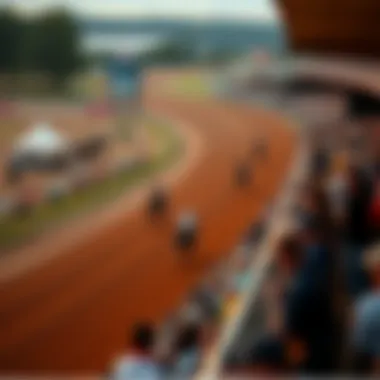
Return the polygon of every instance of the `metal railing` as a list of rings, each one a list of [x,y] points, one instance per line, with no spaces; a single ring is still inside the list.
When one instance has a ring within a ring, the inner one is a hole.
[[[220,378],[223,369],[223,365],[226,355],[235,344],[244,331],[248,317],[255,312],[255,307],[264,282],[270,272],[271,263],[273,262],[274,254],[280,237],[293,228],[293,223],[292,206],[297,198],[297,190],[306,177],[309,158],[309,150],[306,143],[302,142],[298,152],[297,153],[288,177],[280,194],[273,208],[269,221],[267,234],[258,248],[257,254],[253,255],[254,259],[251,264],[251,272],[250,283],[241,295],[238,300],[235,312],[225,323],[221,330],[220,336],[211,349],[202,369],[199,374],[199,378],[216,379]]]

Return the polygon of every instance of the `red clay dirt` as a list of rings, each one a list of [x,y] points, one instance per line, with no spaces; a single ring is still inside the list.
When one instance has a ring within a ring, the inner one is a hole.
[[[68,373],[87,374],[104,370],[112,357],[124,348],[127,333],[136,321],[149,320],[159,323],[180,305],[186,295],[218,261],[227,255],[238,242],[242,235],[280,188],[290,166],[296,141],[295,134],[285,119],[280,116],[241,105],[224,104],[214,101],[193,101],[166,99],[149,94],[146,106],[151,110],[185,122],[197,133],[202,142],[201,157],[189,171],[171,186],[171,202],[170,211],[163,221],[152,223],[148,218],[143,203],[125,213],[117,222],[111,222],[95,235],[85,236],[82,241],[43,265],[3,282],[0,289],[0,372],[26,374]],[[200,217],[201,228],[200,241],[192,257],[184,259],[173,247],[173,234],[176,216],[182,209],[195,209]],[[233,175],[236,165],[249,156],[254,140],[264,134],[269,137],[270,159],[265,163],[256,163],[251,159],[255,180],[249,189],[241,189],[234,186]]]

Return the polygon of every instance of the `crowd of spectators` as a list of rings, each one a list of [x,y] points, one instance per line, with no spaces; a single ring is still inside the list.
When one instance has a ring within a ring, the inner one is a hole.
[[[296,201],[292,208],[292,225],[288,233],[278,241],[273,263],[260,295],[265,304],[265,325],[250,343],[243,355],[227,355],[224,361],[224,373],[233,376],[261,377],[267,375],[329,375],[333,374],[380,375],[380,177],[380,126],[373,120],[360,123],[326,128],[317,127],[308,132],[306,142],[309,146],[310,158],[308,164],[307,177],[296,191]],[[168,323],[157,330],[149,323],[137,326],[127,344],[128,350],[111,367],[109,377],[115,379],[140,378],[144,379],[191,378],[199,371],[209,345],[220,332],[221,321],[226,314],[235,294],[242,294],[252,276],[249,264],[255,251],[255,246],[265,234],[268,219],[264,218],[261,222],[250,228],[241,245],[229,259],[208,275],[203,284],[191,294],[185,304]]]
[[[232,354],[226,359],[225,371],[231,375],[256,376],[279,374],[324,375],[333,374],[380,375],[380,243],[379,239],[380,215],[379,169],[380,145],[378,125],[374,119],[355,125],[350,123],[343,129],[339,127],[334,131],[319,127],[310,132],[308,142],[311,152],[307,178],[298,191],[297,201],[292,212],[294,225],[278,244],[270,274],[264,285],[261,297],[267,306],[264,332],[249,343],[247,350],[238,359]]]
[[[187,298],[183,305],[160,326],[156,326],[148,322],[136,325],[134,331],[128,334],[125,353],[119,357],[112,364],[107,374],[107,378],[118,380],[135,379],[182,379],[193,378],[198,372],[202,366],[209,350],[219,335],[223,323],[233,308],[234,301],[247,286],[250,276],[250,265],[255,248],[264,233],[267,217],[265,213],[260,221],[250,227],[239,245],[226,260],[220,263],[206,276],[204,280]]]

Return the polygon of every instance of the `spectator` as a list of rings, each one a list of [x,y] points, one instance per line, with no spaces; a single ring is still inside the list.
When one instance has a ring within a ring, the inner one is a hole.
[[[321,146],[320,146],[315,149],[315,150],[311,159],[311,167],[312,167],[311,171],[312,175],[321,176],[325,175],[327,170],[329,169],[330,161],[330,157],[329,153],[326,149]]]
[[[248,231],[244,240],[247,245],[253,245],[258,243],[262,237],[265,232],[266,225],[265,224],[265,220],[263,219],[251,225]]]
[[[315,204],[316,210],[312,216],[319,225],[320,240],[327,246],[332,246],[335,239],[334,231],[335,232],[333,220],[331,210],[329,206],[329,200],[325,190],[324,191],[323,182],[314,185],[312,189],[312,193],[311,195],[313,199]]]
[[[368,281],[365,273],[362,267],[362,253],[369,240],[370,234],[370,228],[368,215],[372,198],[373,186],[370,180],[361,168],[355,167],[350,168],[350,186],[348,200],[346,241],[345,256],[346,274],[349,296],[355,297],[363,293],[366,289],[368,285]]]
[[[266,334],[257,340],[254,344],[242,358],[236,358],[232,357],[227,359],[227,364],[226,366],[229,373],[234,375],[248,378],[257,377],[264,377],[276,375],[281,375],[285,374],[288,368],[287,363],[287,357],[284,343],[282,342],[281,338],[275,335]]]
[[[326,193],[329,207],[331,211],[331,215],[335,226],[340,229],[343,225],[344,221],[346,217],[346,208],[348,192],[348,183],[345,170],[345,161],[339,157],[334,163],[331,174],[327,180],[326,185]]]
[[[222,307],[222,302],[220,293],[220,289],[215,289],[214,284],[208,283],[200,287],[193,293],[191,297],[191,301],[197,303],[201,309],[205,319],[210,321],[212,323],[218,322],[221,315]]]
[[[305,359],[300,369],[313,372],[324,372],[332,369],[332,333],[333,325],[331,309],[331,301],[324,285],[326,271],[324,254],[313,248],[308,251],[298,242],[297,237],[292,237],[283,243],[280,252],[280,260],[289,280],[285,293],[284,302],[284,331],[286,338],[287,349],[292,350],[294,346],[304,349],[302,355]],[[310,244],[315,240],[306,241]]]
[[[355,357],[355,371],[362,375],[372,373],[370,374],[380,376],[380,244],[378,243],[365,252],[364,257],[364,265],[369,275],[371,287],[368,292],[358,299],[356,301],[354,305],[353,325],[352,334],[352,341]]]
[[[199,368],[201,357],[202,339],[200,326],[195,324],[191,324],[186,326],[180,331],[176,347],[177,358],[173,367],[173,375],[175,379],[187,379],[192,377]]]
[[[332,269],[331,254],[324,239],[323,227],[322,227],[321,222],[317,217],[311,216],[306,222],[299,232],[300,236],[301,249],[303,250],[304,261],[302,270],[309,276],[308,281],[313,281],[315,286],[317,286],[326,291],[330,288],[332,277]]]
[[[162,378],[162,375],[160,367],[153,357],[153,350],[155,342],[155,332],[153,328],[150,324],[140,324],[135,326],[130,344],[131,344],[131,350],[118,359],[116,361],[112,370],[111,379],[114,380],[133,380],[137,379],[146,380],[157,380]]]
[[[283,275],[288,279],[291,279],[295,272],[299,262],[301,261],[301,248],[300,241],[297,235],[295,233],[294,235],[290,235],[283,238],[279,245],[277,259],[278,266]]]
[[[318,190],[316,185],[305,186],[301,191],[300,200],[296,206],[295,213],[296,221],[298,225],[303,226],[308,223],[311,218],[315,219],[317,217],[321,217],[321,192]]]
[[[370,202],[372,198],[373,188],[373,183],[363,168],[356,166],[352,166],[350,169],[350,184],[348,200],[348,228],[347,235],[349,242],[362,248],[368,241],[368,218],[367,218]]]
[[[206,314],[199,302],[198,303],[196,299],[193,299],[190,295],[190,298],[181,308],[178,316],[180,321],[187,323],[202,323],[204,322],[206,318]]]
[[[370,203],[369,216],[368,214],[369,219],[370,237],[371,241],[376,241],[380,236],[380,183],[378,180],[375,185],[374,193]]]

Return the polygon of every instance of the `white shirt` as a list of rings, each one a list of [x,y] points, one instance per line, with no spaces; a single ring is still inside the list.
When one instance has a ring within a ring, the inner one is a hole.
[[[200,360],[200,352],[195,348],[187,351],[179,355],[179,357],[175,363],[173,371],[174,379],[184,379],[182,380],[190,379],[193,377],[199,366]]]
[[[355,304],[354,314],[353,339],[354,347],[358,350],[372,355],[379,356],[380,354],[380,293],[376,292],[370,292],[357,300]]]
[[[139,379],[144,380],[157,380],[161,379],[161,376],[159,367],[151,358],[139,356],[125,355],[116,361],[112,371],[111,378],[113,380],[135,380]]]

